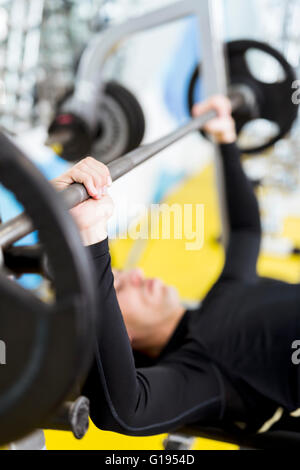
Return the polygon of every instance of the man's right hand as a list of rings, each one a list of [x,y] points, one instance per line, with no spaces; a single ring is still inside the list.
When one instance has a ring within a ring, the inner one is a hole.
[[[230,100],[226,97],[221,95],[216,95],[201,103],[195,104],[192,112],[194,117],[198,117],[210,111],[215,110],[217,113],[217,117],[211,120],[205,125],[203,129],[207,134],[211,135],[218,144],[227,144],[234,143],[237,138],[235,122],[232,116],[232,109]]]
[[[63,190],[73,183],[80,183],[84,185],[90,197],[88,200],[78,205],[70,211],[80,231],[83,242],[86,246],[95,244],[100,242],[107,238],[107,223],[113,212],[114,207],[112,199],[107,193],[107,189],[112,183],[109,170],[104,164],[88,156],[74,166],[64,174],[52,181],[55,188],[59,191]]]

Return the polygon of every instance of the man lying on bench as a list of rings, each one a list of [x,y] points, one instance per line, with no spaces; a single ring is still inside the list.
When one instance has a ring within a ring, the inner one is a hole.
[[[61,189],[74,182],[83,183],[92,198],[71,211],[80,229],[83,240],[94,261],[98,285],[99,305],[99,320],[94,363],[82,392],[91,400],[91,419],[99,428],[129,435],[150,435],[168,432],[193,423],[246,423],[251,430],[268,429],[281,415],[283,409],[290,414],[300,407],[299,367],[292,363],[292,346],[295,340],[300,339],[300,287],[273,280],[262,280],[257,276],[256,267],[261,238],[261,227],[258,206],[251,184],[247,179],[241,166],[239,151],[235,143],[236,135],[229,102],[225,97],[215,97],[194,107],[194,115],[198,116],[211,109],[217,110],[219,116],[208,123],[205,129],[219,144],[223,162],[230,227],[230,238],[223,272],[197,311],[186,311],[181,304],[176,290],[157,279],[145,279],[141,271],[112,272],[108,245],[106,224],[113,211],[113,204],[106,190],[111,183],[108,168],[91,158],[85,159],[55,181],[56,188]]]

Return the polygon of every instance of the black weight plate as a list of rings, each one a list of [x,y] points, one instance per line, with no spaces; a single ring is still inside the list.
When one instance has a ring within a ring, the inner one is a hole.
[[[60,112],[55,118],[51,124],[48,131],[49,139],[50,144],[55,152],[64,159],[71,162],[75,162],[91,154],[92,142],[92,138],[88,126],[83,119],[72,113],[68,113]]]
[[[241,150],[247,154],[261,152],[274,144],[288,133],[297,117],[298,111],[298,107],[292,101],[292,85],[296,78],[295,72],[293,68],[287,61],[280,52],[267,44],[258,41],[250,40],[231,41],[227,47],[229,59],[229,74],[231,84],[244,84],[250,87],[255,94],[258,107],[259,118],[268,120],[277,124],[279,129],[278,133],[265,144],[254,148],[242,148]],[[246,59],[246,52],[255,49],[264,52],[274,58],[279,63],[285,74],[284,80],[271,83],[265,83],[255,78],[249,69]],[[241,125],[238,130],[241,131],[244,125]]]
[[[41,245],[36,245],[32,246],[16,246],[10,247],[3,252],[5,267],[10,271],[16,275],[19,276],[26,273],[31,273],[44,274],[44,260],[43,251]]]
[[[145,131],[145,119],[143,111],[138,101],[134,95],[127,89],[125,87],[114,81],[109,81],[106,86],[106,93],[119,103],[123,109],[127,117],[129,126],[129,132],[127,144],[126,148],[124,150],[124,154],[138,147],[141,143],[143,139]]]
[[[63,106],[67,108],[66,104],[73,94],[73,90],[69,90],[66,94],[57,104],[57,115],[49,128],[49,137],[52,144],[55,143],[54,135],[58,137],[58,145],[61,139],[65,140],[61,149],[57,148],[55,149],[61,157],[69,161],[76,161],[88,155],[92,155],[99,160],[106,164],[113,160],[138,147],[143,139],[145,131],[145,120],[142,108],[134,95],[126,88],[115,81],[110,81],[105,85],[104,94],[99,108],[98,115],[99,123],[93,136],[89,130],[88,126],[81,118],[70,113],[65,113],[61,111]],[[70,139],[65,139],[63,134],[69,132]]]
[[[56,296],[54,301],[47,305],[0,272],[0,338],[6,345],[6,364],[0,366],[0,445],[17,439],[48,421],[51,415],[71,393],[75,385],[83,380],[88,370],[92,356],[92,336],[95,329],[95,291],[93,269],[70,215],[63,208],[59,196],[34,166],[8,138],[0,133],[0,182],[8,189],[13,192],[32,220],[51,265]]]
[[[99,125],[94,137],[92,153],[96,158],[106,164],[134,149],[139,146],[144,136],[145,128],[145,118],[141,107],[138,101],[130,91],[115,81],[110,81],[105,85],[104,96],[101,101],[101,104],[98,113]]]
[[[279,132],[265,144],[249,148],[241,147],[242,153],[251,154],[261,152],[273,145],[287,134],[290,130],[298,115],[298,106],[292,103],[292,84],[296,78],[294,69],[278,51],[270,46],[261,42],[252,40],[230,41],[227,45],[228,58],[229,88],[233,85],[244,85],[250,89],[255,96],[256,102],[256,107],[255,111],[242,109],[235,111],[233,115],[235,119],[238,133],[241,132],[245,124],[255,119],[265,119],[273,122],[278,125]],[[248,66],[246,58],[246,53],[253,48],[268,54],[276,60],[284,71],[286,78],[282,81],[276,81],[273,83],[265,83],[256,79],[252,74]],[[190,111],[194,105],[195,91],[199,75],[198,66],[192,75],[188,92],[188,102]]]

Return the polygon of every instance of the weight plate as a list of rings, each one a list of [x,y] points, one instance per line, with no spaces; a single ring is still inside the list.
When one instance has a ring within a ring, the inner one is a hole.
[[[246,87],[255,98],[255,109],[240,109],[234,112],[238,133],[240,134],[246,124],[256,119],[264,119],[278,125],[278,132],[266,142],[255,146],[247,147],[240,146],[242,152],[248,154],[258,153],[263,151],[273,145],[288,133],[297,117],[298,113],[298,106],[292,102],[292,84],[296,79],[295,71],[280,52],[268,45],[258,41],[250,40],[241,40],[227,43],[229,82],[229,88],[242,87]],[[265,53],[277,61],[284,74],[285,78],[282,80],[275,79],[273,83],[266,83],[258,79],[252,74],[247,61],[247,53],[251,50],[257,50]],[[188,103],[190,111],[197,98],[195,95],[198,81],[199,73],[197,66],[191,78],[188,94]]]
[[[125,113],[121,106],[112,98],[106,94],[102,101],[101,106],[99,109],[97,118],[98,120],[98,128],[92,146],[92,153],[93,157],[106,164],[119,157],[126,152],[124,151],[127,147],[130,130],[128,121]]]
[[[145,118],[140,104],[131,92],[115,81],[110,81],[105,86],[104,93],[99,104],[97,119],[97,127],[95,133],[92,135],[87,126],[81,118],[71,113],[61,111],[59,110],[67,109],[68,101],[73,95],[73,91],[69,91],[62,100],[58,103],[58,114],[49,128],[49,142],[57,153],[63,158],[69,161],[75,161],[79,160],[85,156],[90,155],[106,164],[134,149],[139,146],[144,136],[145,128]]]
[[[11,279],[7,277],[4,270],[0,270],[0,338],[6,345],[6,365],[0,365],[0,445],[16,440],[48,421],[51,415],[73,391],[75,385],[83,381],[90,365],[92,354],[91,346],[93,333],[95,329],[95,289],[92,267],[70,215],[63,209],[60,197],[34,166],[6,136],[0,133],[0,182],[13,193],[26,210],[39,234],[39,238],[51,265],[55,297],[51,303],[45,303]]]
[[[99,110],[98,118],[99,126],[96,138],[94,142],[92,151],[93,155],[101,161],[106,164],[134,149],[139,146],[144,136],[145,128],[145,118],[140,104],[131,92],[115,81],[111,81],[106,84],[104,97]]]
[[[138,101],[134,95],[127,89],[116,82],[112,81],[107,84],[106,89],[106,93],[109,95],[122,106],[128,120],[130,133],[128,137],[127,146],[125,150],[125,153],[135,149],[140,145],[143,139],[145,132],[145,119],[143,111]]]
[[[56,153],[64,159],[71,162],[75,162],[91,154],[92,143],[92,139],[89,128],[83,119],[72,113],[64,112],[60,112],[51,124],[48,131],[49,138],[47,143],[51,146]]]

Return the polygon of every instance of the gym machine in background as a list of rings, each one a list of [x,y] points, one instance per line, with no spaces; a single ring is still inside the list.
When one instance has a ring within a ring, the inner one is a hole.
[[[1,107],[0,124],[10,132],[19,134],[41,124],[47,125],[51,117],[55,104],[71,86],[74,80],[78,59],[87,42],[93,34],[108,26],[110,21],[109,11],[116,0],[90,0],[86,2],[75,0],[0,0],[0,51]],[[2,99],[2,91],[5,91],[5,100]],[[121,8],[118,13],[123,13]]]
[[[206,96],[217,92],[225,94],[227,89],[225,62],[223,52],[223,40],[219,26],[220,7],[215,1],[198,2],[194,0],[189,0],[182,2],[175,3],[164,8],[130,20],[120,25],[113,26],[95,36],[84,51],[80,60],[73,93],[60,104],[58,113],[50,127],[48,144],[60,149],[59,154],[64,158],[75,161],[90,153],[107,163],[127,152],[124,147],[120,154],[114,153],[114,158],[108,158],[103,151],[98,153],[96,148],[101,148],[101,141],[106,135],[106,129],[101,131],[101,117],[102,109],[106,110],[106,84],[104,80],[105,67],[109,58],[116,53],[117,47],[128,38],[135,34],[168,24],[192,15],[197,17],[199,24],[199,31],[204,50],[203,67],[202,73]],[[123,136],[120,131],[118,136],[121,141]],[[80,151],[75,151],[79,145]]]

